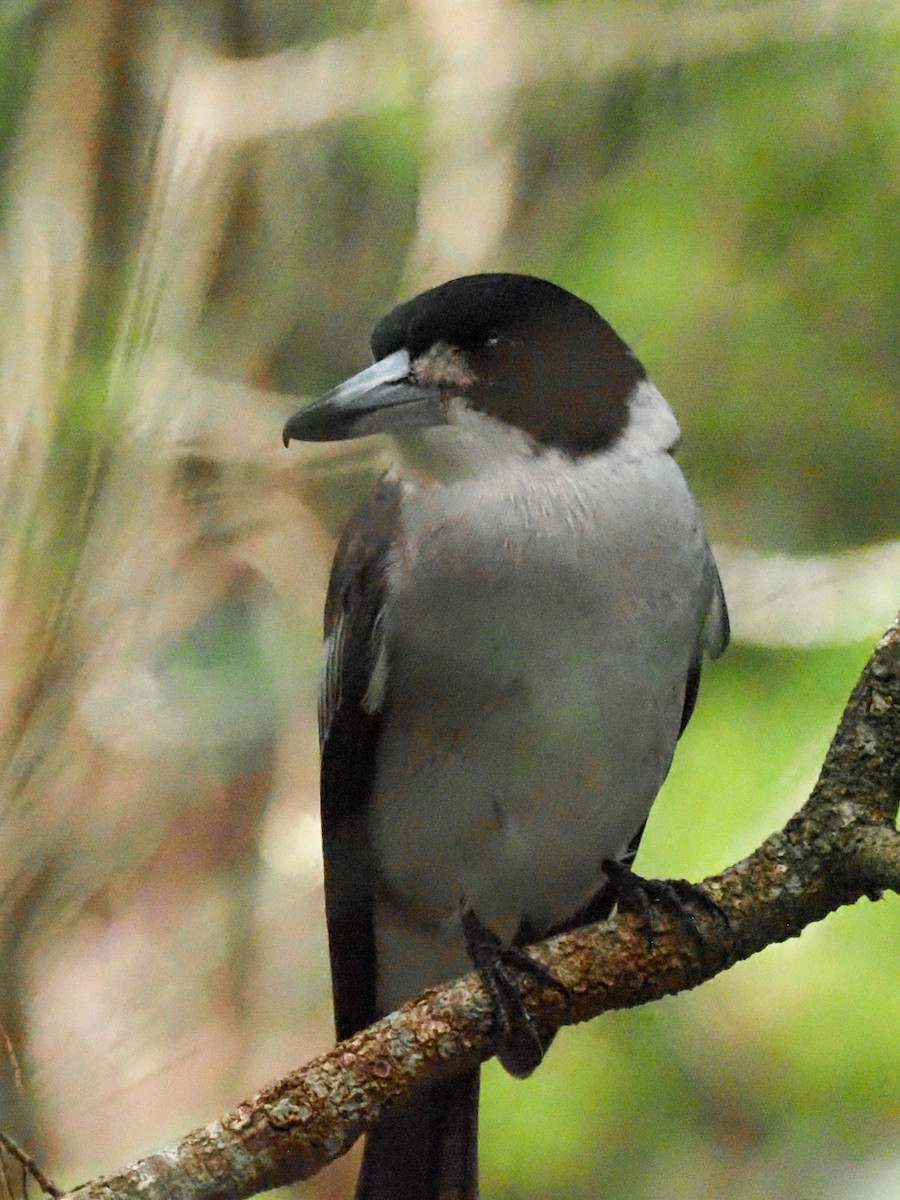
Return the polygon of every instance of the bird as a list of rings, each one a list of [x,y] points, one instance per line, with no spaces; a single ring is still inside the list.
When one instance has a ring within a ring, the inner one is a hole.
[[[698,507],[673,456],[681,437],[676,417],[634,353],[589,303],[550,281],[524,274],[484,273],[449,280],[399,304],[377,323],[370,339],[373,363],[294,414],[284,426],[283,444],[390,435],[398,457],[343,530],[335,554],[325,604],[325,656],[320,689],[321,801],[326,907],[337,1037],[344,1039],[426,989],[478,967],[498,1011],[502,1064],[515,1075],[528,1075],[545,1051],[516,1001],[516,979],[530,968],[524,945],[608,911],[641,881],[629,865],[697,697],[702,661],[722,654],[729,637],[724,592]],[[477,1196],[478,1070],[439,1085],[425,1085],[384,1111],[367,1137],[356,1200],[460,1200]]]

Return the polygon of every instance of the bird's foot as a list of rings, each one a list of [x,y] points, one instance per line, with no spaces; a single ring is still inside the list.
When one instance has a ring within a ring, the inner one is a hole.
[[[522,1078],[528,1075],[539,1065],[552,1039],[543,1038],[524,1004],[521,987],[521,977],[528,976],[559,991],[566,990],[546,966],[533,958],[519,946],[505,944],[483,923],[469,906],[463,903],[459,912],[468,954],[489,995],[499,1035],[497,1055],[502,1066],[512,1075]]]
[[[640,877],[630,867],[616,860],[606,860],[601,864],[612,888],[618,909],[634,913],[646,925],[651,942],[660,926],[660,915],[667,914],[697,942],[702,943],[704,939],[696,921],[698,915],[703,914],[714,917],[726,931],[731,927],[723,909],[699,887],[683,879],[654,880]]]

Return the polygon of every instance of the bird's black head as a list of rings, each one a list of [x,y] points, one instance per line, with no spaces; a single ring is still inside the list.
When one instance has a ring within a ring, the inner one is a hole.
[[[552,447],[574,454],[595,452],[613,443],[628,419],[628,398],[645,375],[642,365],[620,338],[589,304],[551,283],[531,276],[499,273],[465,276],[437,286],[394,308],[376,326],[370,341],[376,364],[289,420],[284,436],[317,439],[392,430],[387,417],[394,411],[396,428],[440,424],[448,421],[451,402],[459,402],[525,432],[539,446]],[[339,406],[345,419],[332,423]]]

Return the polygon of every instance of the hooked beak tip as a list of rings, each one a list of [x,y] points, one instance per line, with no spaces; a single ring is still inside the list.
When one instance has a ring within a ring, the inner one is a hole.
[[[285,446],[292,440],[308,442],[336,441],[365,436],[371,432],[385,432],[395,408],[422,397],[409,381],[410,359],[408,350],[402,349],[390,354],[324,394],[292,415],[283,426],[282,440]]]

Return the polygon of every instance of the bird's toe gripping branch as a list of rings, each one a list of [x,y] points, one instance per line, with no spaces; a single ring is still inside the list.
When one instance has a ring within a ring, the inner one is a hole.
[[[638,875],[628,866],[616,860],[604,860],[602,867],[613,889],[617,908],[634,913],[646,926],[651,940],[660,927],[660,915],[667,914],[693,939],[702,945],[704,938],[696,922],[697,915],[704,914],[716,918],[725,933],[731,927],[726,913],[703,889],[683,879],[653,880]]]
[[[524,1078],[539,1065],[553,1038],[542,1035],[524,1003],[521,982],[524,976],[562,992],[566,990],[549,969],[518,946],[504,944],[499,937],[486,927],[468,905],[462,904],[460,916],[468,954],[490,997],[498,1034],[497,1056],[504,1069],[514,1076]]]

